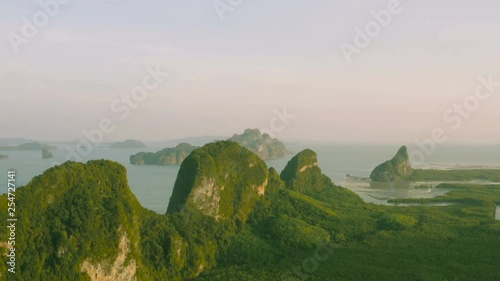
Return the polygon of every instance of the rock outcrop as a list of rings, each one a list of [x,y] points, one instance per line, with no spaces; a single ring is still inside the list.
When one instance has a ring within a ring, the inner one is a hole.
[[[126,234],[123,234],[120,239],[119,247],[120,251],[119,255],[115,260],[111,261],[106,261],[102,263],[96,264],[92,264],[90,261],[86,260],[82,263],[81,271],[87,273],[91,281],[113,281],[117,280],[124,281],[136,281],[136,273],[137,267],[135,259],[131,259],[126,265],[125,263],[127,258],[130,252],[130,244]]]
[[[318,165],[317,154],[313,151],[309,149],[306,149],[295,156],[290,160],[281,174],[281,178],[286,184],[287,188],[303,193],[314,192],[318,192],[333,186],[331,179],[324,175]]]
[[[111,144],[110,147],[113,148],[142,148],[146,147],[146,145],[140,141],[134,140],[129,139],[122,142],[116,142]]]
[[[412,175],[413,171],[409,158],[408,151],[406,146],[402,146],[398,151],[396,155],[390,160],[383,163],[376,167],[371,173],[370,178],[373,181],[384,182],[388,182],[403,181]]]
[[[0,160],[7,160],[10,158],[6,155],[0,154]]]
[[[197,147],[191,145],[186,143],[182,143],[173,148],[166,148],[155,153],[149,152],[141,152],[137,154],[130,156],[130,163],[134,165],[180,165],[189,154],[197,148]]]
[[[49,148],[43,147],[42,150],[42,158],[45,159],[53,158],[53,154],[52,152],[47,149]]]
[[[271,138],[270,135],[265,133],[263,134],[257,129],[246,129],[242,135],[238,135],[236,134],[228,140],[233,141],[255,153],[264,160],[268,160],[277,159],[281,158],[290,153],[282,142],[275,138]]]
[[[208,144],[190,154],[184,161],[181,166],[168,207],[167,213],[174,213],[186,210],[194,211],[204,215],[213,217],[218,220],[231,219],[246,221],[257,199],[265,194],[269,178],[269,172],[264,162],[255,154],[242,147],[236,143],[227,141],[222,141]]]

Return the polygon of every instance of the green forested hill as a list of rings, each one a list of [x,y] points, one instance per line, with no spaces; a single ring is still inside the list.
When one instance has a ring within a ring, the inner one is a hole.
[[[119,242],[122,236],[131,241],[138,241],[140,213],[142,209],[127,185],[125,168],[117,163],[104,161],[92,161],[86,164],[70,162],[48,170],[42,175],[34,178],[27,186],[17,189],[15,200],[17,221],[16,226],[16,253],[17,259],[16,274],[9,273],[9,280],[88,280],[88,275],[80,272],[85,261],[92,263],[102,260],[113,260],[119,253]],[[130,247],[129,258],[136,259],[140,252],[139,247]],[[7,220],[7,203],[0,206],[2,222]],[[2,232],[1,240],[6,241],[8,233]],[[1,202],[8,202],[4,194]]]
[[[206,145],[185,159],[178,176],[174,199],[168,215],[160,215],[141,207],[128,187],[124,167],[111,161],[91,161],[86,164],[69,162],[49,170],[16,192],[18,219],[16,243],[18,257],[17,274],[9,274],[9,280],[98,280],[106,277],[110,280],[328,280],[500,280],[500,222],[494,219],[495,204],[500,204],[500,186],[446,185],[455,190],[445,197],[433,199],[458,203],[447,207],[398,207],[367,204],[351,191],[335,185],[321,172],[314,152],[307,150],[294,157],[281,175],[244,148],[230,142],[219,142]],[[6,222],[7,204],[1,204],[0,219]],[[219,216],[207,209],[230,208]],[[6,273],[6,257],[2,254],[1,273]],[[0,241],[6,241],[8,232],[1,232]]]

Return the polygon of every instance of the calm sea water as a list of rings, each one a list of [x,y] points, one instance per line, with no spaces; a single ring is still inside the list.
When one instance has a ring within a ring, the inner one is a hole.
[[[333,144],[314,144],[296,143],[287,145],[290,150],[296,153],[306,148],[310,148],[318,153],[319,165],[325,174],[332,178],[336,184],[343,184],[355,191],[367,201],[372,202],[389,198],[400,197],[404,198],[408,197],[408,192],[396,193],[392,192],[391,196],[387,196],[387,191],[374,189],[359,188],[355,185],[345,181],[347,174],[362,177],[367,177],[375,166],[392,157],[398,149],[399,145],[355,145]],[[91,159],[109,159],[120,163],[126,167],[130,187],[143,206],[159,213],[165,213],[176,178],[180,166],[136,166],[129,164],[129,156],[141,151],[157,151],[164,147],[149,147],[145,149],[112,149],[104,147],[94,147],[90,155],[83,158],[84,162]],[[439,168],[458,167],[476,167],[480,166],[500,168],[500,145],[467,146],[463,145],[444,145],[437,148],[434,154],[427,158],[423,166]],[[26,185],[34,177],[52,166],[54,162],[62,163],[66,161],[67,151],[62,147],[54,152],[54,159],[42,159],[40,151],[12,151],[0,152],[8,155],[10,160],[0,160],[0,183],[2,187],[2,192],[6,192],[7,169],[16,169],[18,185]],[[293,155],[279,160],[267,161],[268,167],[274,167],[280,172]],[[415,193],[414,195],[426,193],[426,189]],[[410,151],[415,148],[409,146]]]

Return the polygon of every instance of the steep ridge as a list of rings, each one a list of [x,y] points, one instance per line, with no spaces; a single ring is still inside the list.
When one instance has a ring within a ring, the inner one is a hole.
[[[316,192],[322,191],[326,188],[333,186],[333,182],[326,176],[322,172],[318,165],[317,155],[314,151],[307,149],[302,151],[292,158],[281,173],[281,178],[286,184],[289,189],[303,193]]]
[[[225,141],[207,144],[202,148],[195,151],[186,159],[181,166],[169,204],[167,213],[173,213],[178,212],[185,208],[198,211],[202,214],[213,217],[218,220],[223,219],[239,219],[245,222],[257,199],[264,195],[268,182],[268,172],[266,164],[255,154],[233,142]]]

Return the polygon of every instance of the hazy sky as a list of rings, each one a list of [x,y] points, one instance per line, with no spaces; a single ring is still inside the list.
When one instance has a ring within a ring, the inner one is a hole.
[[[169,1],[107,0],[69,1],[25,44],[21,44],[17,54],[11,43],[12,32],[22,36],[23,18],[33,21],[33,16],[42,10],[37,1],[19,0],[2,0],[0,7],[0,137],[22,137],[46,140],[70,140],[83,138],[82,131],[96,129],[103,118],[111,119],[115,127],[105,140],[132,138],[148,141],[205,135],[231,135],[248,127],[266,129],[276,118],[274,112],[284,109],[296,116],[281,130],[275,130],[274,135],[280,138],[337,141],[411,142],[430,136],[435,128],[442,128],[453,142],[500,142],[500,85],[489,98],[481,100],[466,117],[448,111],[448,122],[442,116],[455,105],[474,95],[480,77],[490,75],[500,83],[500,2],[496,0],[472,1],[400,0],[401,13],[393,14],[391,21],[348,63],[340,48],[342,42],[354,45],[355,27],[363,29],[373,18],[372,12],[386,9],[390,1],[262,0],[244,0],[220,19],[211,0]],[[158,65],[171,75],[124,118],[111,109],[112,102],[141,84],[147,74],[146,67]]]

